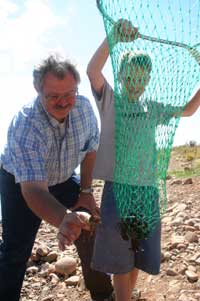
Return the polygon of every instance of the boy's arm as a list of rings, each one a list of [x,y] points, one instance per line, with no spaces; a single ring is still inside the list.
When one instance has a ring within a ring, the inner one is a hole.
[[[87,70],[87,74],[89,78],[91,85],[95,91],[98,95],[101,95],[103,88],[105,80],[105,79],[102,73],[102,70],[108,58],[109,54],[109,49],[108,45],[107,38],[106,38],[99,47],[94,54],[88,64]]]
[[[182,114],[182,117],[192,116],[197,110],[199,108],[200,104],[200,88],[197,89],[197,90],[191,98],[189,102],[186,105],[184,110]]]
[[[89,78],[91,84],[93,88],[97,94],[101,95],[105,81],[105,79],[102,72],[104,66],[108,58],[109,54],[109,50],[108,41],[106,37],[94,54],[88,64],[87,70],[87,74]],[[132,26],[131,22],[121,19],[117,22],[116,22],[111,31],[109,34],[112,40],[112,47],[114,47],[116,43],[121,42],[127,42],[134,41],[138,36],[138,29]]]
[[[200,89],[199,87],[196,91],[185,106],[183,111],[183,107],[176,107],[169,105],[165,106],[165,107],[161,104],[160,103],[156,103],[157,109],[159,112],[163,112],[165,113],[161,115],[165,118],[164,120],[166,121],[173,117],[188,117],[193,115],[198,109],[200,105]]]

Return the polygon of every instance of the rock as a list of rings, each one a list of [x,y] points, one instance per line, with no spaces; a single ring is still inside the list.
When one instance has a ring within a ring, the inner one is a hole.
[[[31,274],[36,274],[38,271],[38,267],[34,266],[27,268],[26,272],[28,275]]]
[[[41,256],[40,255],[36,253],[32,253],[30,259],[34,262],[39,262],[41,258]]]
[[[173,185],[178,185],[182,184],[182,180],[175,180],[170,184]]]
[[[166,301],[166,296],[163,294],[156,294],[156,301]],[[140,300],[140,299],[139,298],[139,300]]]
[[[200,265],[200,257],[196,259],[195,262],[197,265]]]
[[[49,295],[49,296],[43,298],[41,301],[54,301],[54,296],[53,295]]]
[[[51,263],[52,262],[56,261],[58,256],[57,252],[53,251],[49,253],[48,252],[47,256],[42,257],[42,259],[43,261]]]
[[[80,277],[78,276],[73,276],[69,277],[69,278],[65,280],[65,284],[68,286],[75,286],[79,283],[80,279]]]
[[[190,243],[198,242],[199,239],[198,238],[197,234],[192,232],[187,232],[185,236],[185,239]]]
[[[173,235],[171,240],[171,244],[170,249],[173,249],[177,247],[177,245],[182,244],[184,244],[185,240],[186,239],[182,236],[179,236]]]
[[[47,256],[48,252],[49,254],[49,249],[46,245],[42,244],[36,249],[36,254],[40,255],[41,257],[46,256]]]
[[[196,272],[197,270],[195,266],[189,265],[187,268],[187,270],[191,271]]]
[[[135,300],[139,300],[141,296],[141,291],[139,289],[135,288],[135,290],[134,288],[131,295],[131,299],[132,298]]]
[[[193,182],[192,178],[190,178],[186,179],[183,183],[183,185],[186,185],[193,184]]]
[[[182,224],[183,223],[183,219],[180,217],[179,217],[175,219],[171,222],[172,227],[173,226],[178,226]]]
[[[51,273],[55,272],[55,266],[48,263],[44,263],[43,265],[42,263],[41,270],[39,273],[40,276],[46,277]]]
[[[187,269],[185,273],[187,277],[187,278],[190,282],[194,282],[198,281],[198,274],[195,273],[195,272],[188,270]]]
[[[173,270],[175,269],[170,269],[170,268],[166,270],[166,275],[171,276],[176,276],[178,274],[177,271]]]
[[[65,256],[65,257],[57,261],[55,265],[55,271],[60,274],[63,275],[70,275],[74,272],[75,272],[77,265],[76,260],[73,258],[69,256]]]
[[[57,285],[59,281],[59,278],[56,274],[52,273],[50,275],[49,273],[50,280],[52,285]]]

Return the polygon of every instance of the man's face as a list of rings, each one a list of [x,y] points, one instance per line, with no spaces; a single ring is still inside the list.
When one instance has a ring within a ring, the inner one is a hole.
[[[57,120],[62,123],[66,117],[73,107],[74,107],[77,93],[77,83],[72,74],[71,73],[67,73],[63,79],[60,79],[55,76],[51,72],[47,73],[44,79],[43,88],[41,93],[40,94],[43,105],[47,112]]]
[[[126,70],[121,77],[123,88],[130,101],[133,100],[138,100],[140,96],[144,93],[146,87],[149,82],[150,78],[150,75],[148,70],[140,67],[128,65]]]

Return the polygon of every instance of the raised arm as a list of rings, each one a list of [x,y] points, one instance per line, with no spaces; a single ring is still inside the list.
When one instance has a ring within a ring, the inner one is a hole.
[[[94,90],[95,90],[97,94],[101,94],[104,84],[105,79],[102,72],[104,66],[108,58],[109,54],[109,49],[108,45],[107,38],[106,38],[99,47],[94,54],[89,62],[87,69],[87,74],[89,78],[91,84]]]
[[[184,110],[182,116],[183,117],[191,116],[196,112],[200,105],[200,88],[197,89],[197,90],[186,105]]]
[[[88,64],[87,71],[88,76],[90,81],[93,88],[97,93],[97,94],[101,94],[104,84],[105,79],[102,72],[104,66],[108,58],[109,54],[109,50],[108,41],[106,37],[94,54]],[[121,42],[129,42],[135,40],[138,36],[138,29],[134,27],[133,26],[130,21],[120,19],[113,27],[109,35],[112,40],[112,47],[114,47],[116,43]]]

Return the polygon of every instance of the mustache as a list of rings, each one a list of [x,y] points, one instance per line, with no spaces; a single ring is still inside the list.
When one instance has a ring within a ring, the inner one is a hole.
[[[68,104],[64,105],[66,106],[55,105],[54,108],[54,109],[58,111],[65,110],[67,108],[72,107],[72,105]]]

